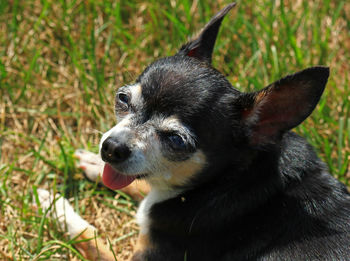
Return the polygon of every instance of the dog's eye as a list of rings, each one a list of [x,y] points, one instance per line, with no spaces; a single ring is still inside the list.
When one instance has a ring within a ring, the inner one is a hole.
[[[183,138],[178,135],[174,134],[169,136],[168,135],[169,142],[170,140],[171,146],[175,149],[180,150],[185,148],[185,144]]]
[[[129,104],[130,100],[128,95],[124,93],[118,93],[117,96],[118,102],[122,104],[127,107],[129,107]]]
[[[129,104],[129,98],[126,94],[122,93],[119,93],[118,95],[118,99],[122,102],[126,104]]]

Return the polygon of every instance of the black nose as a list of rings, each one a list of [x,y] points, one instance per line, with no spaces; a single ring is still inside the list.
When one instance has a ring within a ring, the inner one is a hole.
[[[124,161],[130,156],[131,152],[128,146],[124,143],[120,142],[115,138],[109,137],[103,142],[101,150],[101,156],[103,161],[110,163],[120,163]]]

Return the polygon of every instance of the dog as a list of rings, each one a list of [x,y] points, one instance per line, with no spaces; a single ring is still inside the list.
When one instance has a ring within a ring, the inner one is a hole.
[[[89,179],[96,180],[101,174],[104,185],[112,189],[124,189],[138,199],[142,199],[142,192],[149,192],[140,204],[136,218],[140,228],[140,235],[132,260],[290,260],[350,260],[350,198],[346,187],[330,175],[324,163],[319,159],[311,146],[301,137],[290,131],[310,115],[319,101],[329,77],[329,68],[320,66],[309,68],[283,78],[256,92],[246,93],[236,90],[223,75],[211,66],[212,54],[218,31],[224,16],[234,7],[234,2],[225,7],[210,20],[197,37],[182,46],[174,56],[160,59],[149,65],[133,84],[119,88],[115,98],[115,111],[119,123],[102,136],[99,156],[82,150],[76,153]],[[82,239],[95,238],[89,241],[83,239],[76,246],[87,259],[94,260],[114,260],[114,253],[95,236],[96,230],[76,213],[66,199],[55,197],[45,190],[38,190],[41,206],[46,209],[54,204],[56,210],[54,214],[62,226],[66,226],[71,237]],[[146,181],[151,187],[144,186]]]

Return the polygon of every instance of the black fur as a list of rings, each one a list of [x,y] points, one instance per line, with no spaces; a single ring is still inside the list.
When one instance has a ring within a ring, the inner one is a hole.
[[[141,122],[145,122],[154,114],[175,115],[197,136],[194,150],[202,150],[207,158],[207,166],[182,188],[184,192],[179,196],[154,205],[150,212],[151,224],[149,236],[153,247],[134,256],[135,260],[350,260],[350,198],[346,187],[328,174],[327,169],[307,142],[290,130],[310,115],[318,102],[328,79],[330,69],[323,67],[314,67],[286,77],[256,93],[242,93],[232,87],[225,77],[210,66],[211,55],[219,27],[224,16],[234,5],[230,5],[218,14],[204,29],[198,38],[186,45],[174,56],[161,59],[150,65],[137,80],[141,85],[145,105]]]

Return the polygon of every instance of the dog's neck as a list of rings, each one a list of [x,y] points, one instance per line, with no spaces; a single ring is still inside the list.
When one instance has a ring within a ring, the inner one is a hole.
[[[151,186],[151,190],[141,203],[138,209],[136,217],[137,223],[139,224],[140,228],[140,233],[145,234],[147,234],[149,231],[150,222],[149,215],[150,210],[153,205],[175,197],[179,195],[182,191],[181,190],[173,189],[168,189],[163,187],[155,186]]]

